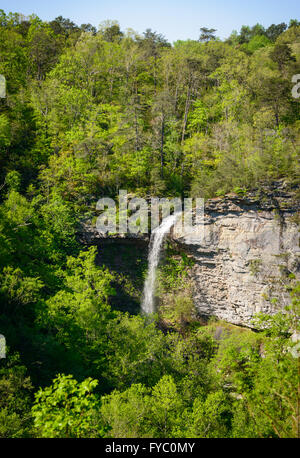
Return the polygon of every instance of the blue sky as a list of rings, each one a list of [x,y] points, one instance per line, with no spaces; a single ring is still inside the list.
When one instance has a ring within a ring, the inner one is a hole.
[[[78,24],[85,23],[90,23],[96,26],[105,19],[119,20],[122,29],[131,28],[141,33],[147,28],[160,32],[168,38],[171,42],[177,39],[198,39],[200,26],[212,27],[218,30],[217,35],[223,38],[228,36],[234,28],[239,30],[243,24],[252,25],[258,22],[266,26],[272,23],[288,22],[291,17],[300,20],[300,0],[294,0],[201,0],[144,0],[50,0],[44,1],[38,0],[1,0],[0,8],[7,12],[19,12],[26,14],[36,13],[42,20],[50,20],[60,15],[69,18]]]

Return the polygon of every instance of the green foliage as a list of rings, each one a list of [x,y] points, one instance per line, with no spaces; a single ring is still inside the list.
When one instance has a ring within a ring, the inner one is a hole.
[[[76,258],[68,257],[66,265],[66,270],[61,272],[62,280],[62,287],[56,294],[48,299],[41,310],[39,319],[42,327],[49,327],[56,336],[58,342],[68,349],[75,353],[74,357],[81,361],[80,366],[90,367],[96,374],[106,366],[105,351],[107,347],[106,327],[113,315],[108,304],[108,296],[114,292],[110,285],[112,277],[108,271],[96,267],[95,262],[96,250],[93,246],[86,252],[80,252]]]
[[[298,346],[298,341],[293,342],[293,335],[298,335],[299,331],[299,285],[296,285],[292,291],[292,305],[288,308],[287,313],[279,313],[273,316],[259,316],[256,325],[263,329],[263,334],[249,336],[245,335],[234,344],[232,339],[225,341],[217,354],[218,364],[227,383],[231,384],[238,400],[235,407],[235,418],[233,430],[233,435],[249,434],[249,429],[241,426],[241,416],[247,416],[241,413],[242,408],[247,412],[251,422],[251,434],[255,433],[259,437],[299,437],[299,424],[298,411],[299,395],[298,391],[299,381],[299,353],[292,348]]]
[[[186,332],[189,324],[192,324],[195,319],[196,314],[192,296],[192,282],[189,276],[189,271],[193,264],[193,260],[184,253],[175,253],[170,245],[167,250],[167,255],[162,265],[158,274],[159,285],[158,286],[158,291],[160,303],[159,312],[160,319],[164,326],[173,328],[181,332]]]
[[[20,268],[16,268],[14,271],[12,267],[5,267],[2,273],[0,283],[0,293],[6,296],[8,300],[16,304],[24,305],[35,301],[38,293],[43,286],[43,283],[37,278],[26,277]]]
[[[180,395],[177,390],[177,388],[171,376],[166,375],[156,384],[152,390],[151,406],[152,434],[155,437],[175,437],[178,433],[177,428],[180,424],[180,413],[183,407],[183,403]]]
[[[101,411],[103,418],[112,428],[108,433],[109,437],[179,437],[180,417],[183,411],[183,403],[181,397],[171,376],[166,375],[160,379],[158,383],[151,390],[139,384],[132,385],[129,389],[122,393],[115,391],[109,396],[104,397]]]
[[[2,148],[7,147],[10,145],[11,139],[11,134],[9,121],[6,115],[5,114],[1,114],[0,117],[0,147]]]
[[[127,390],[122,392],[114,391],[109,395],[102,397],[101,414],[104,424],[108,430],[105,437],[121,438],[134,437],[148,437],[150,436],[147,423],[147,415],[149,407],[148,398],[149,389],[140,384],[132,384]]]
[[[247,50],[251,52],[252,53],[258,50],[259,49],[269,45],[270,44],[270,40],[266,37],[262,35],[255,35],[250,41],[247,46]]]
[[[254,275],[254,276],[258,274],[260,270],[261,260],[262,259],[253,259],[249,261],[249,265],[251,274]]]
[[[188,434],[193,437],[218,438],[230,437],[232,413],[232,401],[227,394],[220,390],[213,393],[210,393],[204,401],[202,399],[196,398],[194,402],[192,412],[191,411],[190,424]]]
[[[163,334],[156,329],[155,322],[147,323],[146,319],[140,316],[130,316],[123,314],[117,318],[109,322],[107,331],[109,340],[106,357],[108,364],[106,376],[114,388],[123,389],[133,383],[143,383],[150,386],[160,378],[164,370],[163,360],[162,359],[166,348]]]
[[[103,437],[104,431],[99,424],[99,402],[96,396],[92,393],[93,389],[97,386],[98,382],[89,378],[80,383],[73,379],[72,376],[60,375],[53,380],[53,385],[47,388],[38,391],[35,395],[35,403],[32,409],[32,413],[37,436],[47,438],[58,438],[63,437],[68,438]]]
[[[148,29],[141,35],[133,31],[123,32],[116,21],[105,21],[97,30],[90,24],[78,25],[60,16],[48,23],[33,15],[28,17],[0,10],[0,74],[6,78],[6,97],[0,100],[0,329],[10,348],[8,360],[0,362],[0,437],[13,437],[299,437],[299,286],[292,288],[292,304],[283,314],[257,316],[255,325],[259,332],[244,331],[222,323],[201,326],[195,319],[190,276],[191,258],[169,248],[159,273],[159,317],[132,316],[120,310],[128,309],[128,296],[139,304],[146,261],[140,258],[133,280],[123,268],[125,261],[109,268],[97,267],[100,257],[96,248],[81,249],[78,240],[79,222],[95,219],[95,202],[103,195],[115,198],[121,188],[139,196],[220,196],[233,191],[242,196],[249,190],[282,179],[295,186],[299,183],[299,102],[291,96],[291,77],[297,73],[300,60],[300,28],[298,20],[272,25],[266,29],[261,25],[244,26],[224,41],[216,38],[214,29],[202,27],[199,40],[177,41],[171,46],[163,35]],[[114,286],[123,292],[117,296],[119,313],[109,307],[116,293]],[[259,271],[258,259],[249,263],[253,276]],[[134,255],[129,252],[127,262],[135,269]],[[32,390],[37,394],[32,407]]]
[[[5,363],[2,359],[0,369],[0,438],[12,438],[29,437],[33,435],[32,426],[32,419],[30,410],[31,404],[31,393],[33,389],[30,378],[26,373],[26,367],[20,364],[20,360],[17,354],[12,355],[8,354]]]

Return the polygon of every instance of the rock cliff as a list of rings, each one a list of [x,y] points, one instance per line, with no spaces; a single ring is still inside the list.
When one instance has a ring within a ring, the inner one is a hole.
[[[173,239],[192,255],[195,261],[192,273],[194,281],[194,301],[199,314],[205,316],[214,316],[235,324],[250,326],[253,315],[258,312],[272,313],[289,303],[289,296],[284,287],[291,272],[297,277],[299,272],[299,202],[296,197],[296,193],[280,181],[271,186],[243,197],[238,195],[228,195],[224,198],[217,198],[206,201],[205,205],[203,238],[178,237],[174,234]]]

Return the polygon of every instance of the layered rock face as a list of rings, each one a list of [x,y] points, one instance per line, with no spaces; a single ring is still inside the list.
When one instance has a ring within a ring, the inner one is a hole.
[[[293,191],[288,191],[284,183],[278,182],[270,188],[249,194],[245,197],[234,195],[208,200],[205,205],[204,220],[204,231],[199,233],[198,240],[196,234],[179,236],[174,232],[173,239],[191,254],[195,261],[192,273],[194,281],[194,301],[199,315],[216,317],[238,325],[250,326],[253,315],[258,312],[272,313],[289,304],[289,296],[284,287],[291,272],[297,277],[299,272],[299,204]]]

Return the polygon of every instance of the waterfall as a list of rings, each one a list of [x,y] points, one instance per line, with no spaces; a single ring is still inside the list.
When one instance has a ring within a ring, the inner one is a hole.
[[[146,314],[150,314],[155,312],[154,300],[154,296],[156,283],[156,276],[157,268],[160,258],[161,249],[162,245],[165,235],[169,232],[171,227],[175,224],[177,217],[182,213],[178,212],[163,219],[161,224],[155,229],[152,232],[150,240],[148,260],[148,271],[146,279],[144,285],[142,305],[141,304],[142,311]]]

